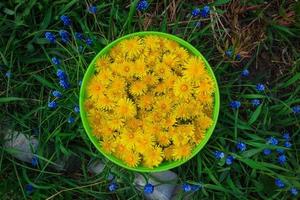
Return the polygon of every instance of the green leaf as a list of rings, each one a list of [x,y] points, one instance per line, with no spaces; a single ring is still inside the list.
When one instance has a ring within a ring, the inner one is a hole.
[[[0,100],[0,105],[2,103],[6,103],[14,101],[22,101],[27,100],[25,98],[13,97],[1,97]]]
[[[300,73],[297,73],[296,75],[291,78],[282,85],[282,89],[283,88],[287,87],[295,82],[300,79]]]
[[[263,104],[261,104],[253,113],[250,118],[249,122],[247,123],[250,125],[254,123],[256,121],[260,114],[262,109]]]
[[[40,76],[35,74],[31,75],[38,81],[43,84],[43,85],[53,89],[56,89],[56,86],[52,83]]]
[[[213,3],[209,5],[215,6],[218,6],[229,3],[231,0],[218,0]]]

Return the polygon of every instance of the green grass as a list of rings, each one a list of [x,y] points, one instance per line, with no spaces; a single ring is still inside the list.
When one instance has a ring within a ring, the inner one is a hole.
[[[0,125],[9,120],[9,127],[32,136],[35,129],[40,134],[36,136],[40,142],[38,150],[39,166],[33,167],[12,157],[7,149],[0,147],[0,196],[5,199],[142,199],[144,195],[133,187],[134,173],[121,168],[108,161],[102,174],[90,176],[86,170],[90,158],[103,159],[89,140],[83,128],[78,114],[74,114],[73,107],[78,104],[79,88],[78,82],[82,79],[85,70],[95,55],[110,42],[125,34],[145,30],[168,32],[186,40],[197,48],[208,60],[213,69],[218,80],[221,94],[221,108],[217,126],[206,147],[189,162],[173,170],[179,177],[179,185],[185,182],[194,183],[203,183],[203,189],[193,193],[190,199],[233,199],[237,197],[241,199],[288,199],[292,198],[288,190],[293,186],[300,190],[299,152],[300,144],[300,117],[292,113],[291,107],[300,104],[300,19],[300,4],[289,1],[272,1],[268,5],[259,0],[239,1],[217,0],[210,4],[214,14],[209,19],[193,18],[189,15],[194,6],[205,6],[189,1],[152,1],[148,10],[142,13],[135,11],[135,1],[100,1],[97,5],[97,15],[88,14],[86,6],[90,1],[77,0],[43,1],[30,0],[25,3],[21,1],[4,1],[0,3]],[[64,14],[70,16],[73,22],[71,28],[64,27],[74,36],[74,32],[83,32],[85,36],[93,39],[94,43],[91,47],[72,39],[70,44],[49,44],[43,36],[46,31],[55,32],[58,36],[58,31],[64,28],[58,17]],[[265,138],[272,136],[278,137],[281,147],[284,141],[280,134],[284,131],[290,131],[292,148],[286,149],[287,163],[282,166],[277,162],[276,147],[266,145]],[[80,166],[78,171],[57,172],[50,167],[51,163],[64,155],[77,155],[80,159]],[[57,68],[50,63],[53,56],[60,58],[63,70],[67,72],[72,88],[64,91],[60,87],[55,73]],[[215,149],[236,156],[233,166],[227,166],[224,159],[218,162],[213,155]],[[64,98],[58,101],[59,107],[54,110],[48,109],[47,103],[54,98],[49,93],[55,89],[63,91]],[[107,190],[109,182],[105,179],[110,171],[116,176],[119,189],[112,193]],[[243,59],[239,61],[227,58],[224,53],[227,48],[233,48],[242,54]],[[235,146],[238,139],[247,143],[247,150],[242,153],[236,151]],[[239,110],[232,110],[228,105],[231,100],[239,100],[243,104]],[[274,183],[274,178],[279,178],[286,183],[285,189],[278,189]],[[255,90],[256,83],[263,83],[267,86],[265,92],[259,93]],[[255,98],[260,99],[263,104],[257,108],[251,107],[250,100]],[[25,186],[28,182],[34,186],[34,192],[30,195],[26,194]],[[250,78],[240,78],[241,71],[247,67],[250,72]],[[263,156],[262,151],[265,147],[274,150],[271,156]],[[238,6],[245,8],[255,8],[238,15]],[[75,117],[75,123],[71,125],[66,122],[69,116]],[[79,44],[85,48],[83,54],[77,51]],[[12,74],[11,79],[4,76],[9,69]],[[202,27],[196,27],[195,23],[200,20]],[[282,22],[293,19],[289,26]],[[287,17],[294,11],[293,17]]]

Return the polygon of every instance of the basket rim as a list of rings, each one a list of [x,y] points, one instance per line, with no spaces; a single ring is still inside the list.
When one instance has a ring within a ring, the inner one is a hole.
[[[196,48],[186,41],[174,35],[166,33],[154,31],[143,31],[141,32],[137,32],[125,35],[113,41],[104,47],[93,59],[86,70],[84,75],[80,89],[79,101],[80,111],[80,116],[86,133],[93,144],[101,154],[105,156],[109,160],[118,165],[126,169],[139,172],[159,172],[168,170],[179,166],[187,162],[202,150],[206,144],[211,136],[217,123],[218,118],[219,114],[220,104],[220,95],[217,80],[211,67],[207,60],[205,58]],[[99,57],[108,53],[108,51],[118,43],[126,39],[136,36],[146,36],[148,35],[155,35],[169,39],[174,41],[178,43],[183,47],[187,49],[190,53],[196,56],[201,58],[204,62],[207,70],[214,82],[215,89],[214,94],[213,122],[210,128],[206,131],[204,139],[198,144],[193,149],[191,154],[188,158],[180,160],[174,161],[166,161],[162,162],[159,166],[152,168],[142,167],[144,166],[133,167],[127,166],[124,162],[113,155],[108,154],[101,149],[100,143],[96,137],[92,134],[91,128],[89,125],[86,111],[85,113],[84,102],[86,95],[85,89],[88,81],[89,81],[95,70],[95,63]]]

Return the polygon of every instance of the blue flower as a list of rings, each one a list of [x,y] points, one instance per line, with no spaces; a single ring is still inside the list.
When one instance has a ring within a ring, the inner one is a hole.
[[[225,55],[230,58],[232,57],[233,53],[233,51],[228,49],[228,50],[225,51]]]
[[[73,124],[75,121],[75,119],[74,118],[70,116],[67,120],[67,121],[69,124]]]
[[[200,188],[201,190],[203,186],[201,185],[191,185],[191,191],[195,191],[194,192],[199,190]]]
[[[293,107],[292,106],[292,110],[294,114],[299,114],[300,112],[300,105],[298,105]]]
[[[191,15],[194,17],[196,17],[200,15],[200,9],[198,8],[196,8],[192,10]]]
[[[241,102],[239,101],[234,101],[230,102],[229,106],[234,109],[237,109],[241,106]]]
[[[267,144],[273,145],[274,146],[278,144],[278,140],[274,137],[273,136],[268,138],[267,139]]]
[[[236,60],[241,60],[241,55],[239,54],[236,55]]]
[[[109,184],[108,188],[110,192],[111,192],[115,191],[118,187],[116,183],[114,182],[113,182]]]
[[[210,12],[210,7],[208,6],[204,6],[202,10],[201,8],[201,15],[203,18],[207,18],[209,16]]]
[[[239,141],[236,146],[236,148],[242,152],[246,150],[246,148],[247,148],[245,143],[241,141]]]
[[[52,101],[48,103],[48,107],[51,109],[53,109],[57,108],[57,103],[54,101]]]
[[[31,160],[31,163],[33,167],[36,167],[38,164],[38,157],[35,155],[34,154]]]
[[[184,183],[182,186],[183,191],[186,192],[190,192],[192,189],[191,185],[187,183]]]
[[[79,46],[78,47],[78,52],[81,53],[82,53],[84,49],[82,45],[81,45]]]
[[[111,173],[109,173],[106,179],[109,181],[111,181],[116,177]]]
[[[57,77],[61,80],[68,78],[67,77],[64,71],[60,69],[58,69],[56,73]]]
[[[56,90],[52,92],[52,95],[57,98],[61,98],[62,96],[61,92],[60,92]]]
[[[201,27],[202,25],[201,21],[199,21],[195,23],[196,28],[197,27]]]
[[[269,149],[264,149],[263,152],[264,155],[270,155],[272,151]]]
[[[149,194],[153,193],[154,189],[154,186],[152,184],[148,183],[144,186],[144,192],[145,194]]]
[[[286,156],[283,154],[279,156],[278,159],[278,163],[282,165],[286,163]]]
[[[69,33],[65,30],[61,30],[60,29],[59,34],[62,40],[62,42],[67,43],[69,42]]]
[[[6,72],[5,75],[7,78],[11,78],[12,73],[11,72],[10,70]]]
[[[137,5],[136,9],[139,11],[145,11],[149,6],[149,4],[147,0],[140,0]]]
[[[291,148],[292,144],[288,141],[285,141],[284,143],[284,147],[289,148]]]
[[[261,92],[265,90],[265,86],[262,84],[257,84],[256,86],[256,90],[259,92]]]
[[[248,77],[250,73],[248,69],[244,69],[241,74],[242,77]]]
[[[284,154],[284,149],[279,148],[275,150],[277,151],[275,152],[278,152],[280,154]]]
[[[55,35],[54,34],[50,32],[46,32],[45,34],[45,38],[51,43],[55,43],[56,39]]]
[[[298,192],[298,190],[294,187],[293,186],[290,190],[291,195],[296,196],[297,196]]]
[[[251,103],[253,107],[255,107],[259,106],[261,102],[260,101],[259,99],[254,99],[250,101],[252,102]]]
[[[51,60],[54,65],[60,65],[60,60],[57,58],[55,57],[54,56]]]
[[[89,46],[91,46],[93,43],[92,39],[88,38],[86,40],[86,44]]]
[[[289,132],[284,132],[282,136],[287,142],[288,140],[289,142],[290,138]]]
[[[227,155],[226,162],[227,165],[232,165],[233,161],[234,161],[234,157],[230,155],[228,157]]]
[[[70,84],[69,84],[68,80],[64,79],[61,79],[59,82],[60,86],[64,89],[66,89],[70,88]]]
[[[77,104],[74,108],[74,112],[77,113],[81,112],[80,111],[80,109],[78,105]]]
[[[83,40],[84,38],[82,33],[76,32],[75,33],[75,38],[79,40]]]
[[[88,12],[92,14],[96,14],[97,10],[97,7],[95,6],[89,6],[88,8]]]
[[[215,158],[220,160],[220,159],[224,158],[225,155],[224,152],[220,151],[215,151],[214,154]]]
[[[64,15],[63,14],[60,18],[64,25],[66,26],[70,26],[72,22],[70,18],[68,16]]]
[[[81,87],[82,81],[81,79],[78,83],[79,87],[80,85]]]
[[[34,188],[33,187],[31,184],[27,184],[25,187],[25,190],[28,195],[31,195],[29,194],[33,193]]]
[[[275,181],[275,185],[280,188],[284,188],[285,186],[285,184],[278,178],[276,178]]]

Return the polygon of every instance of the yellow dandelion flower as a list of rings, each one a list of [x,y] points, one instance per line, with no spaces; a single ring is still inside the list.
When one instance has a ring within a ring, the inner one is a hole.
[[[176,127],[179,133],[183,134],[189,137],[192,137],[190,136],[194,135],[195,128],[194,125],[190,124],[186,124],[184,125],[180,125]]]
[[[173,156],[175,160],[185,159],[189,157],[191,154],[192,150],[192,146],[189,144],[182,144],[184,145],[177,146],[174,148],[173,149]]]
[[[144,47],[142,43],[142,40],[138,37],[135,37],[128,39],[121,42],[122,51],[126,53],[129,58],[133,58],[133,57],[137,56],[142,53]]]
[[[183,73],[183,77],[191,81],[197,82],[201,80],[206,73],[207,73],[205,69],[205,65],[203,61],[200,58],[196,57],[191,57],[183,67],[184,68]]]
[[[154,96],[150,94],[146,94],[148,95],[143,95],[138,98],[138,107],[142,109],[149,110],[151,109],[154,103]]]
[[[125,151],[122,159],[128,166],[133,167],[137,167],[140,162],[140,157],[138,153],[132,150],[127,150],[129,151]]]
[[[88,86],[87,87],[87,95],[93,99],[97,98],[99,95],[103,95],[102,94],[105,90],[105,86],[101,81],[101,80],[96,77],[92,77],[92,79],[90,81]]]
[[[168,161],[173,160],[173,147],[174,149],[173,145],[170,145],[170,146],[163,149],[165,159]]]
[[[159,122],[163,119],[163,113],[156,111],[151,111],[150,113],[149,111],[147,118],[146,116],[146,120],[153,123],[154,122],[158,123]]]
[[[102,81],[102,83],[103,83],[107,86],[109,84],[112,77],[112,71],[109,69],[103,69],[101,70],[100,70],[98,74],[96,76],[98,79]]]
[[[147,71],[146,69],[146,65],[143,57],[139,57],[141,58],[137,59],[133,65],[133,74],[137,77],[143,77],[145,76]]]
[[[115,77],[112,81],[110,86],[110,90],[115,91],[120,91],[124,90],[124,89],[126,86],[126,82],[124,78],[120,77]]]
[[[109,119],[108,117],[107,123],[110,128],[114,130],[120,130],[124,125],[125,120],[123,118],[115,117],[110,117]]]
[[[174,50],[173,54],[175,54],[178,59],[178,61],[180,64],[184,64],[186,61],[190,56],[187,50],[182,47],[178,47]]]
[[[84,106],[85,108],[88,112],[94,108],[94,103],[91,99],[87,99],[86,101],[85,99]]]
[[[155,136],[157,143],[161,146],[167,146],[171,143],[170,139],[168,135],[169,134],[165,132],[161,132],[155,135]]]
[[[157,146],[156,147],[149,149],[146,153],[145,151],[144,157],[144,161],[143,159],[144,163],[143,161],[144,166],[151,168],[158,166],[163,160],[163,153],[162,148],[161,148]]]
[[[181,125],[177,127],[176,127],[173,135],[172,136],[172,140],[173,142],[176,146],[186,144],[188,143],[191,137],[194,133],[194,129],[190,127],[188,126],[190,125]]]
[[[202,129],[204,129],[204,130],[208,128],[212,125],[213,121],[211,118],[203,114],[202,115],[201,114],[197,120],[196,122],[195,120],[196,126],[197,126]]]
[[[185,79],[178,79],[174,84],[173,90],[176,97],[177,96],[181,98],[187,99],[191,97],[193,90],[193,88],[190,82],[191,81],[189,81]]]
[[[98,59],[97,58],[96,65],[96,69],[97,71],[101,71],[103,69],[108,69],[111,63],[110,58],[108,56],[104,56],[102,57]]]
[[[152,74],[148,74],[141,79],[141,80],[146,84],[149,86],[153,86],[157,84],[158,84],[159,81],[157,76],[156,76]]]
[[[111,49],[109,54],[112,60],[113,60],[118,57],[122,55],[123,54],[121,45],[120,43],[116,45]]]
[[[142,120],[134,118],[131,118],[126,121],[126,125],[129,129],[136,130],[140,127],[141,127],[143,123]]]
[[[143,154],[154,145],[154,136],[151,134],[141,133],[136,136],[136,140],[135,147],[136,151],[142,154]]]
[[[136,142],[136,138],[138,134],[132,130],[130,129],[127,130],[123,129],[121,134],[120,135],[122,143],[128,148],[133,148],[135,146]]]
[[[191,138],[191,141],[195,143],[195,144],[199,144],[204,138],[205,134],[205,131],[200,129],[196,128],[194,136]]]
[[[110,154],[115,151],[115,149],[116,143],[115,145],[114,140],[110,139],[105,139],[100,142],[102,148],[106,153]]]
[[[198,102],[208,106],[212,106],[213,102],[213,98],[211,94],[201,93],[196,93],[195,95],[196,99]]]
[[[159,62],[159,57],[158,57],[152,53],[149,53],[150,55],[145,56],[145,63],[147,66],[147,70],[149,70],[153,69],[155,65]]]
[[[165,64],[161,63],[157,63],[155,67],[154,68],[154,72],[156,76],[162,79],[165,79],[172,75],[171,69]]]
[[[177,55],[173,54],[165,54],[162,59],[162,63],[166,65],[169,68],[174,68],[178,67],[179,61],[177,57]]]
[[[177,42],[167,39],[162,38],[161,40],[162,44],[161,42],[162,45],[160,46],[162,46],[166,49],[164,50],[171,51],[172,51],[180,46],[179,45]]]
[[[115,142],[115,151],[114,153],[117,157],[122,159],[122,155],[123,156],[125,151],[128,151],[128,149],[122,142],[118,137]]]
[[[115,108],[115,112],[118,116],[127,118],[134,117],[136,114],[136,109],[135,104],[132,102],[133,101],[127,98],[122,98],[124,99],[120,99],[117,103],[117,107]]]
[[[195,88],[195,92],[198,93],[212,94],[214,88],[212,78],[210,76],[206,75],[205,74],[204,78],[197,83]]]
[[[177,117],[176,118],[188,119],[189,117],[190,116],[188,111],[187,108],[186,104],[180,103],[182,104],[180,104],[175,107],[173,115]]]
[[[169,112],[172,108],[173,104],[172,99],[169,98],[164,96],[162,97],[156,98],[155,101],[156,101],[154,107],[155,110],[159,112],[165,113]]]
[[[130,87],[130,93],[134,96],[139,96],[145,93],[147,89],[147,85],[142,81],[138,80],[134,82],[133,82],[131,86]]]
[[[176,117],[173,115],[172,115],[165,117],[161,122],[161,126],[164,128],[169,128],[176,124],[177,120],[176,122]]]
[[[121,63],[120,63],[117,65],[116,66],[117,70],[116,68],[118,74],[121,76],[126,77],[124,78],[129,78],[133,76],[134,75],[133,72],[133,63],[125,61]]]
[[[175,81],[179,78],[177,76],[172,74],[171,76],[167,77],[164,81],[167,87],[169,88],[173,88]]]
[[[158,84],[157,84],[155,88],[154,87],[154,92],[159,94],[166,93],[168,90],[168,85],[166,83],[162,82]]]
[[[149,48],[151,50],[156,50],[160,48],[160,41],[159,37],[150,35],[148,36],[147,36],[143,38],[144,40],[145,47]]]
[[[114,105],[115,107],[114,101],[109,98],[106,96],[102,94],[103,95],[99,95],[96,102],[95,103],[96,108],[104,110],[109,110],[113,109]]]

